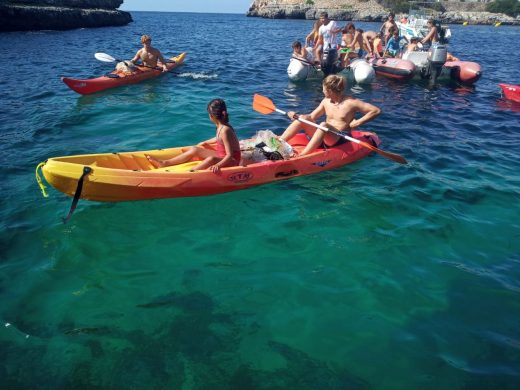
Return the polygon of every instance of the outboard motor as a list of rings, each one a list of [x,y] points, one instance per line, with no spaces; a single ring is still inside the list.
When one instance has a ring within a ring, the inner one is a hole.
[[[442,70],[442,68],[445,63],[447,59],[447,53],[448,55],[447,47],[443,45],[435,45],[430,48],[428,55],[428,75],[434,84],[440,74]]]
[[[332,48],[324,49],[320,66],[325,76],[325,77],[331,74],[335,74],[339,71],[339,67],[337,65],[338,57],[338,53],[336,49]]]

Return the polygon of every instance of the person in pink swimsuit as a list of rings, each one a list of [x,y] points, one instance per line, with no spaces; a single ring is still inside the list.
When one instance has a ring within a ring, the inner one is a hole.
[[[216,126],[216,135],[214,138],[201,142],[197,145],[189,148],[186,152],[167,160],[159,160],[149,155],[145,155],[150,162],[155,168],[175,165],[184,163],[189,161],[196,157],[202,160],[200,164],[193,168],[192,171],[208,169],[215,173],[219,173],[221,168],[239,165],[241,158],[240,145],[236,134],[233,128],[229,123],[229,116],[225,102],[221,99],[214,99],[208,104],[207,109],[210,119]],[[212,143],[216,143],[216,149],[211,148]]]

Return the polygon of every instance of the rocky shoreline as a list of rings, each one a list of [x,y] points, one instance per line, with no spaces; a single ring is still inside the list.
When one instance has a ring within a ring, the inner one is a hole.
[[[332,20],[345,20],[379,22],[383,22],[391,9],[384,7],[375,0],[308,0],[304,1],[298,0],[254,0],[246,14],[246,16],[279,19],[317,19],[320,12],[327,11]],[[469,24],[476,24],[493,25],[499,22],[504,25],[520,25],[520,16],[514,18],[504,14],[485,12],[485,3],[475,2],[443,1],[445,2],[434,3],[442,7],[442,12],[432,12],[433,15],[443,23],[461,24],[465,22]],[[400,14],[396,17],[408,16],[405,14]]]
[[[88,27],[120,26],[125,25],[133,21],[131,15],[127,12],[117,10],[124,0],[5,0],[0,0],[0,32],[40,30],[63,30]]]

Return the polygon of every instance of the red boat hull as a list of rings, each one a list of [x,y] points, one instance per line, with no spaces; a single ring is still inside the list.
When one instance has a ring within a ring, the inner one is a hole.
[[[520,86],[516,85],[504,84],[499,84],[506,99],[511,100],[515,102],[520,103]]]
[[[472,84],[479,80],[482,74],[481,66],[478,63],[466,61],[448,61],[444,64],[444,68],[445,68],[450,70],[450,76],[452,80],[458,81],[465,84]]]
[[[103,76],[91,79],[77,79],[62,77],[62,81],[71,89],[76,92],[83,95],[95,93],[108,89],[124,85],[134,84],[148,79],[158,77],[165,73],[161,70],[138,66],[138,71],[129,75],[120,74],[116,71],[110,72],[114,77]],[[186,53],[183,53],[175,57],[169,59],[173,62],[167,64],[168,70],[172,70],[183,63]]]
[[[371,61],[371,63],[374,68],[376,74],[401,81],[405,81],[409,80],[414,77],[416,67],[412,61],[395,58],[378,58]]]

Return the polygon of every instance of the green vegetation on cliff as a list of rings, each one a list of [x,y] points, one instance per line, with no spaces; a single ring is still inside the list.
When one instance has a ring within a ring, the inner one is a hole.
[[[503,13],[513,17],[520,15],[520,2],[517,0],[497,0],[490,3],[486,6],[486,10],[490,12],[497,13]]]
[[[431,2],[427,1],[421,2],[405,0],[377,0],[379,4],[391,10],[395,13],[407,13],[411,9],[423,8],[427,9],[431,9],[435,11],[444,12],[445,10],[441,3],[435,2]]]

